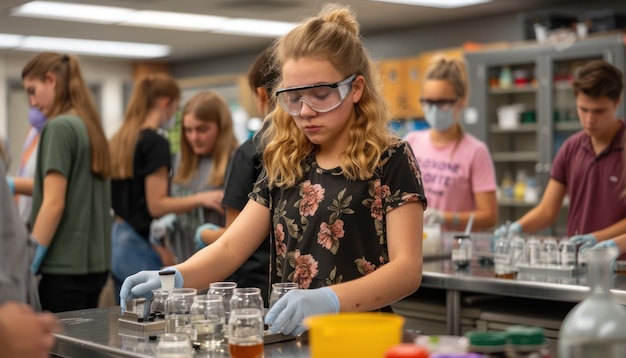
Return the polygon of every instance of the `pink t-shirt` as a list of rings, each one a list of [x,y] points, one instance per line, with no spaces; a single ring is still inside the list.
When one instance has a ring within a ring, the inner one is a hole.
[[[443,211],[471,211],[476,209],[476,204],[474,198],[475,193],[496,191],[496,183],[494,166],[489,152],[485,144],[470,134],[465,133],[459,143],[455,142],[440,148],[433,145],[430,139],[430,130],[421,130],[408,133],[405,138],[410,145],[420,166],[425,193],[428,201],[428,206]]]

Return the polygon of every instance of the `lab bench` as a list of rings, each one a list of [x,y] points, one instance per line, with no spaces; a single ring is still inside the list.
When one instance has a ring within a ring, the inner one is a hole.
[[[546,335],[555,343],[562,320],[572,308],[589,294],[587,274],[583,273],[570,277],[554,277],[542,275],[519,275],[513,279],[496,278],[493,266],[481,264],[477,259],[473,260],[468,270],[457,270],[450,259],[428,260],[424,262],[422,282],[419,291],[391,306],[395,312],[404,316],[406,320],[405,328],[421,330],[423,334],[432,335],[442,334],[461,335],[468,331],[500,331],[513,324],[538,326],[543,327]],[[626,305],[626,274],[615,274],[612,291],[615,298],[621,305]]]

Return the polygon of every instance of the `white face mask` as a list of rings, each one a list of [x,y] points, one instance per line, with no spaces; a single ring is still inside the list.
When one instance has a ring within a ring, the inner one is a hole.
[[[425,114],[425,118],[430,127],[438,131],[444,131],[452,127],[455,121],[454,116],[454,107],[447,110],[440,109],[437,105],[430,105]]]

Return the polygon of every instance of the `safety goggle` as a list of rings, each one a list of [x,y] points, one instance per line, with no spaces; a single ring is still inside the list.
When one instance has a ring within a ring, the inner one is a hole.
[[[293,116],[298,116],[301,111],[303,102],[307,104],[313,110],[320,113],[328,112],[338,107],[347,96],[351,89],[351,84],[357,76],[354,74],[349,77],[339,82],[330,84],[320,84],[280,89],[276,93],[277,102],[286,112]]]
[[[451,110],[457,102],[458,100],[457,98],[447,99],[432,99],[420,98],[419,102],[425,112],[434,106],[441,110]]]

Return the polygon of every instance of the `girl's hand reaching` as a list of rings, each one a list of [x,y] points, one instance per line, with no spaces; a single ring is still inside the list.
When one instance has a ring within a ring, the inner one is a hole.
[[[224,194],[224,190],[209,190],[211,191],[206,191],[195,194],[199,202],[199,206],[206,207],[204,208],[212,209],[218,212],[222,215],[224,215],[224,210],[222,205],[222,201]]]

